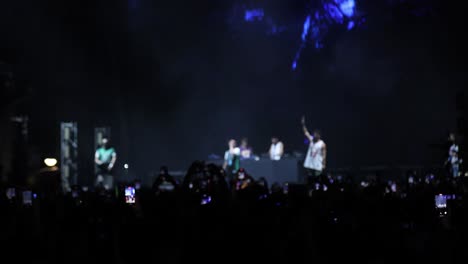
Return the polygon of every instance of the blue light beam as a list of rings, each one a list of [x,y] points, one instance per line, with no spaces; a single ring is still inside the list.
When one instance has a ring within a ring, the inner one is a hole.
[[[309,14],[306,19],[304,23],[302,37],[302,41],[306,41],[308,33],[310,27],[310,23],[311,17]]]

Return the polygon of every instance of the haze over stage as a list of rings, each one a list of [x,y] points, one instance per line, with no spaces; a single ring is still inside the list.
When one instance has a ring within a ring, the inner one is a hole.
[[[2,87],[0,91],[2,117],[1,126],[6,141],[11,142],[16,133],[8,120],[11,116],[28,118],[28,143],[31,147],[33,167],[40,167],[45,157],[59,157],[59,122],[77,122],[80,127],[80,143],[79,162],[85,181],[91,182],[94,168],[89,155],[94,152],[93,131],[94,127],[112,127],[114,142],[120,154],[120,160],[129,164],[136,175],[147,175],[164,163],[180,171],[194,159],[206,159],[209,153],[223,154],[226,139],[248,137],[257,153],[268,152],[269,140],[273,133],[281,137],[288,152],[306,152],[297,118],[304,114],[310,117],[311,125],[321,129],[328,144],[331,168],[379,166],[432,166],[440,164],[446,153],[429,146],[444,141],[448,131],[463,130],[463,111],[456,108],[457,91],[461,91],[466,87],[464,26],[456,20],[463,15],[463,9],[440,1],[348,1],[206,1],[184,2],[139,0],[107,2],[101,1],[51,1],[39,4],[28,1],[5,1],[0,4],[0,52]],[[12,153],[12,144],[2,143],[2,153]],[[2,160],[9,164],[13,156],[4,154]],[[462,102],[466,105],[466,97],[458,96]]]

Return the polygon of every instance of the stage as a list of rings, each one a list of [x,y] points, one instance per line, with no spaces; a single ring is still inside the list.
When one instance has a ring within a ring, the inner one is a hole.
[[[445,170],[439,166],[398,166],[383,165],[379,166],[356,167],[338,168],[328,168],[323,172],[334,177],[348,178],[353,181],[366,181],[371,180],[386,181],[391,180],[404,182],[409,174],[422,179],[430,175],[442,175]],[[303,160],[296,158],[286,158],[279,161],[274,161],[267,158],[263,158],[258,160],[245,160],[241,161],[240,167],[245,169],[247,173],[257,180],[263,177],[268,183],[270,187],[275,183],[283,184],[284,183],[301,184],[305,183],[305,179],[306,171],[303,166]],[[178,181],[181,183],[186,174],[186,170],[172,170],[168,173]],[[151,186],[155,176],[149,174],[145,177],[136,177],[141,181],[144,186]],[[222,166],[225,161],[221,159],[212,159],[205,162]],[[128,179],[119,178],[123,181],[133,180],[134,178]]]

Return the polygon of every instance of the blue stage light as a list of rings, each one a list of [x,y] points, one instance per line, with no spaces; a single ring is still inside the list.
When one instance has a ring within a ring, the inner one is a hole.
[[[313,43],[315,49],[321,49],[324,47],[323,40],[328,32],[330,27],[337,24],[341,25],[345,24],[348,31],[354,28],[359,18],[356,17],[356,4],[355,0],[325,0],[319,8],[314,10],[307,16],[303,26],[303,29],[301,37],[301,45],[297,51],[292,64],[292,70],[296,70],[302,51],[308,42]],[[365,20],[361,20],[357,25],[358,27]]]
[[[295,60],[292,65],[292,69],[295,70],[297,67],[297,63]]]
[[[247,10],[245,11],[244,20],[248,22],[259,21],[263,20],[264,14],[264,13],[263,9],[250,9],[252,10]]]
[[[338,6],[333,3],[326,3],[328,4],[324,4],[324,9],[327,15],[333,20],[337,23],[342,24],[344,19],[343,13],[341,11],[338,7]]]
[[[355,12],[355,4],[356,4],[354,0],[336,0],[334,1],[338,4],[341,11],[344,16],[350,17],[354,16]]]
[[[311,17],[309,14],[306,19],[303,26],[302,40],[305,41],[306,41],[306,40],[310,26],[310,23]]]

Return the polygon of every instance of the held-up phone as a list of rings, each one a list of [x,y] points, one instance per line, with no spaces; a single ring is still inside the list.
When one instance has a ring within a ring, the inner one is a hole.
[[[435,205],[437,209],[442,209],[447,208],[447,202],[451,200],[456,200],[457,198],[458,197],[454,194],[450,194],[446,195],[442,194],[437,194],[439,195],[435,195]]]
[[[126,186],[128,187],[125,187],[125,202],[128,204],[134,204],[136,200],[135,195],[136,192],[134,187],[130,186]]]
[[[207,195],[203,195],[201,201],[201,205],[206,205],[210,203],[211,203],[212,199],[211,196]]]
[[[32,192],[30,191],[23,191],[22,195],[23,201],[23,205],[30,206],[32,205]]]
[[[435,205],[436,209],[443,209],[447,208],[447,195],[440,194],[435,196]]]
[[[16,192],[15,188],[8,188],[6,191],[6,195],[9,201],[10,200],[11,200],[16,197]]]
[[[445,217],[448,215],[449,211],[449,207],[450,200],[454,200],[457,198],[455,194],[446,195],[444,194],[437,194],[439,195],[435,195],[435,206],[438,213],[440,217]]]

